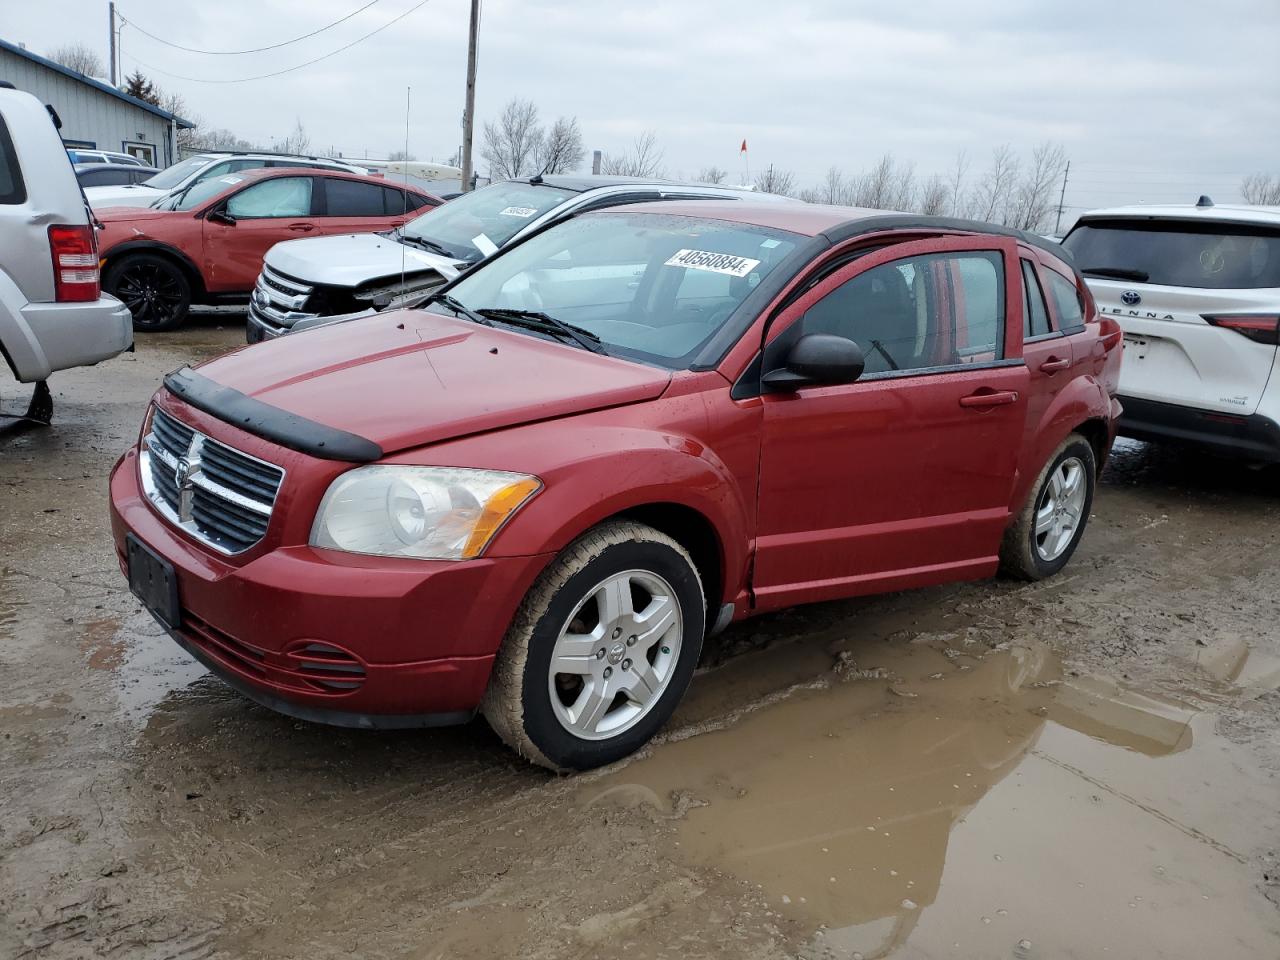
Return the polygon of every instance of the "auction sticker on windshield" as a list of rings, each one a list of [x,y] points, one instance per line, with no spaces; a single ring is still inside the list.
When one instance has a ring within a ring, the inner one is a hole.
[[[524,218],[528,218],[537,213],[537,209],[532,207],[510,206],[500,211],[500,215]]]
[[[664,264],[667,266],[673,266],[719,273],[741,278],[746,276],[761,262],[760,260],[719,253],[689,249],[680,249]]]

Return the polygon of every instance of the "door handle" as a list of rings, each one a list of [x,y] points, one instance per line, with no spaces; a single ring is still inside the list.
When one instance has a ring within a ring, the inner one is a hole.
[[[1055,373],[1067,369],[1071,363],[1071,359],[1051,357],[1047,360],[1039,365],[1039,371],[1047,373]]]
[[[985,408],[1016,403],[1020,395],[1015,391],[987,391],[979,392],[959,398],[960,406],[968,408]]]
[[[309,232],[314,229],[314,225],[309,223],[294,223],[289,225],[288,229],[297,232]]]

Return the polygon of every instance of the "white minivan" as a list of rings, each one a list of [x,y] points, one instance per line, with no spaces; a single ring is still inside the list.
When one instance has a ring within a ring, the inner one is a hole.
[[[0,354],[18,382],[38,384],[29,416],[47,422],[52,407],[44,381],[57,370],[96,363],[116,355],[133,345],[130,311],[117,299],[101,292],[96,236],[88,208],[66,152],[47,108],[36,98],[0,82]]]
[[[1188,442],[1257,461],[1280,462],[1280,376],[1276,376],[1280,326],[1280,207],[1214,205],[1206,196],[1194,206],[1133,206],[1093,211],[1082,216],[1062,242],[1073,255],[1103,314],[1116,318],[1124,331],[1125,347],[1119,398],[1124,407],[1118,433],[1143,440]]]

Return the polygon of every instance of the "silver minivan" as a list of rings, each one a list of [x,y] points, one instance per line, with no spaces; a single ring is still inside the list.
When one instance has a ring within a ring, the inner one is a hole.
[[[48,109],[35,97],[0,84],[0,354],[18,382],[37,384],[29,416],[47,422],[52,408],[44,381],[55,371],[96,363],[116,355],[132,346],[132,324],[128,309],[117,298],[101,293],[97,243],[90,212]]]

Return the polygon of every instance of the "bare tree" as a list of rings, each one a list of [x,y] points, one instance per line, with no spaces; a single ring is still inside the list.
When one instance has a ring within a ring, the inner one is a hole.
[[[282,153],[293,154],[305,154],[311,149],[311,142],[308,134],[307,134],[300,118],[295,118],[295,126],[292,132],[282,140],[275,144],[275,149]]]
[[[1240,189],[1241,195],[1246,203],[1260,205],[1280,205],[1280,175],[1257,173],[1248,176],[1243,180]]]
[[[636,138],[631,149],[616,155],[607,153],[602,157],[601,173],[617,176],[658,177],[663,175],[662,159],[664,154],[657,146],[656,132],[647,131]]]
[[[497,122],[485,122],[480,153],[489,165],[491,179],[512,179],[538,172],[536,166],[544,135],[539,120],[537,107],[530,101],[514,97],[506,105]]]
[[[779,170],[771,164],[768,168],[757,175],[754,180],[755,189],[760,192],[782,196],[791,196],[795,191],[795,177],[791,171]]]
[[[561,117],[556,121],[548,132],[538,138],[539,142],[536,159],[536,164],[542,172],[550,174],[565,173],[577,168],[585,156],[582,137],[576,117],[570,118]]]
[[[1013,190],[1012,202],[1004,222],[1015,228],[1037,232],[1047,228],[1054,206],[1053,202],[1055,189],[1062,175],[1066,162],[1066,153],[1061,145],[1045,141],[1033,148],[1030,165]]]
[[[180,152],[195,152],[219,150],[238,150],[242,151],[262,149],[260,145],[240,137],[232,131],[224,128],[198,129],[189,132],[192,136],[187,146],[183,147],[180,139]]]
[[[969,202],[964,193],[964,186],[969,166],[969,159],[966,151],[962,149],[957,152],[949,183],[950,193],[950,212],[953,217],[965,217],[969,215]]]
[[[940,175],[933,175],[921,188],[916,205],[916,210],[922,214],[933,216],[939,216],[946,214],[952,201],[952,188]]]
[[[94,49],[82,43],[69,43],[56,48],[48,53],[48,59],[90,77],[99,77],[104,75],[105,69],[102,59]]]
[[[416,156],[410,152],[402,149],[398,149],[389,153],[387,158],[389,162],[399,162],[412,161],[416,160]]]
[[[711,184],[720,184],[724,183],[728,176],[728,171],[713,165],[702,169],[695,179],[699,182]]]
[[[891,210],[906,210],[912,207],[916,193],[913,164],[906,164],[899,166],[891,154],[885,154],[871,170],[857,177],[852,187],[852,201],[854,205],[868,208]]]
[[[976,191],[972,212],[977,219],[989,222],[1006,222],[1018,176],[1019,161],[1009,144],[993,149],[991,163]]]

